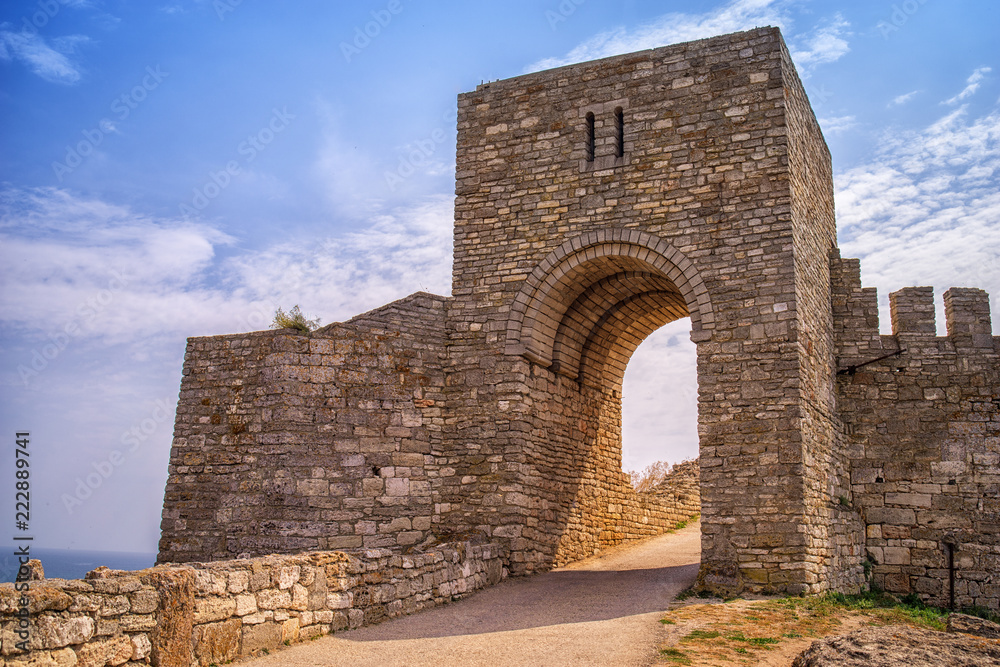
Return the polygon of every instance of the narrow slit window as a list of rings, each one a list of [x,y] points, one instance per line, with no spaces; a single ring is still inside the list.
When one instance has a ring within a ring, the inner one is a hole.
[[[615,109],[616,146],[616,157],[624,157],[624,119],[622,106]]]
[[[595,117],[593,113],[588,112],[586,115],[586,157],[587,161],[593,161],[595,157]]]

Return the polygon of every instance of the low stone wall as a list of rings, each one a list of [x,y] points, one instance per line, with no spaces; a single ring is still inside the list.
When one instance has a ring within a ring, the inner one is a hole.
[[[29,592],[19,593],[12,584],[0,584],[0,665],[137,665],[180,666],[221,664],[256,652],[350,628],[354,628],[443,603],[505,579],[501,548],[494,544],[477,545],[463,542],[444,545],[425,552],[403,555],[382,548],[355,552],[319,552],[181,565],[163,565],[140,571],[115,571],[100,567],[82,580],[53,579],[29,582]],[[30,627],[29,651],[17,649],[21,603],[26,603]]]
[[[700,470],[698,458],[674,464],[663,480],[647,493],[639,494],[640,498],[646,496],[654,497],[657,502],[670,508],[683,520],[694,516],[700,513]]]

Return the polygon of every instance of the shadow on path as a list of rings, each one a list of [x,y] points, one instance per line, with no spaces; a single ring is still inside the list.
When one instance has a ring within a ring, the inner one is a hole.
[[[592,665],[630,667],[654,663],[664,630],[658,621],[676,595],[695,582],[700,554],[700,525],[695,522],[679,532],[628,545],[545,574],[508,580],[460,601],[375,625],[296,645],[250,661],[252,667],[421,667],[537,665],[546,667]]]
[[[464,600],[378,625],[338,634],[340,638],[356,641],[376,641],[470,635],[520,630],[538,627],[606,620],[665,610],[676,594],[691,585],[697,576],[698,563],[671,567],[617,571],[554,571],[529,578],[508,580],[494,587],[478,592]]]

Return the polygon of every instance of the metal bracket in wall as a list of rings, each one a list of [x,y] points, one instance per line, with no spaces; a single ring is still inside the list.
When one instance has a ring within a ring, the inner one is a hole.
[[[901,355],[907,351],[901,347],[900,349],[872,360],[858,364],[852,365],[840,370],[838,370],[837,375],[854,375],[858,369],[883,360]]]

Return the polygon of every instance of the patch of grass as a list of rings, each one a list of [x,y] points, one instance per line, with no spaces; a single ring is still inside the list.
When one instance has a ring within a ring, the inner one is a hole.
[[[787,652],[814,638],[842,632],[845,625],[913,625],[942,630],[948,611],[924,605],[917,596],[897,597],[878,590],[853,595],[834,593],[811,597],[792,596],[730,605],[688,603],[669,612],[669,620],[678,625],[693,623],[697,629],[678,639],[671,640],[670,644],[683,648],[692,665],[720,665],[728,662],[743,663],[764,651]],[[683,598],[701,597],[698,591],[687,590]],[[757,636],[766,629],[770,636]]]
[[[764,637],[756,637],[745,640],[750,644],[754,646],[762,647],[766,647],[771,645],[780,643],[780,640],[776,638]]]
[[[674,598],[678,601],[683,601],[688,599],[694,596],[696,594],[692,586],[688,588],[683,590]]]
[[[666,660],[677,664],[690,665],[691,661],[684,652],[674,648],[666,648],[660,650],[660,655]]]
[[[725,638],[732,641],[738,641],[747,643],[753,646],[763,647],[775,644],[780,643],[780,639],[767,637],[746,637],[741,631],[727,636]]]
[[[828,593],[820,597],[797,599],[797,608],[808,609],[812,614],[822,617],[834,616],[838,610],[863,611],[885,623],[907,623],[926,627],[937,630],[943,630],[948,612],[942,609],[925,605],[915,596],[908,596],[902,600],[882,591],[876,590],[856,594]]]
[[[672,619],[666,618],[664,618],[659,620],[660,623],[666,625],[675,625],[676,621]]]

